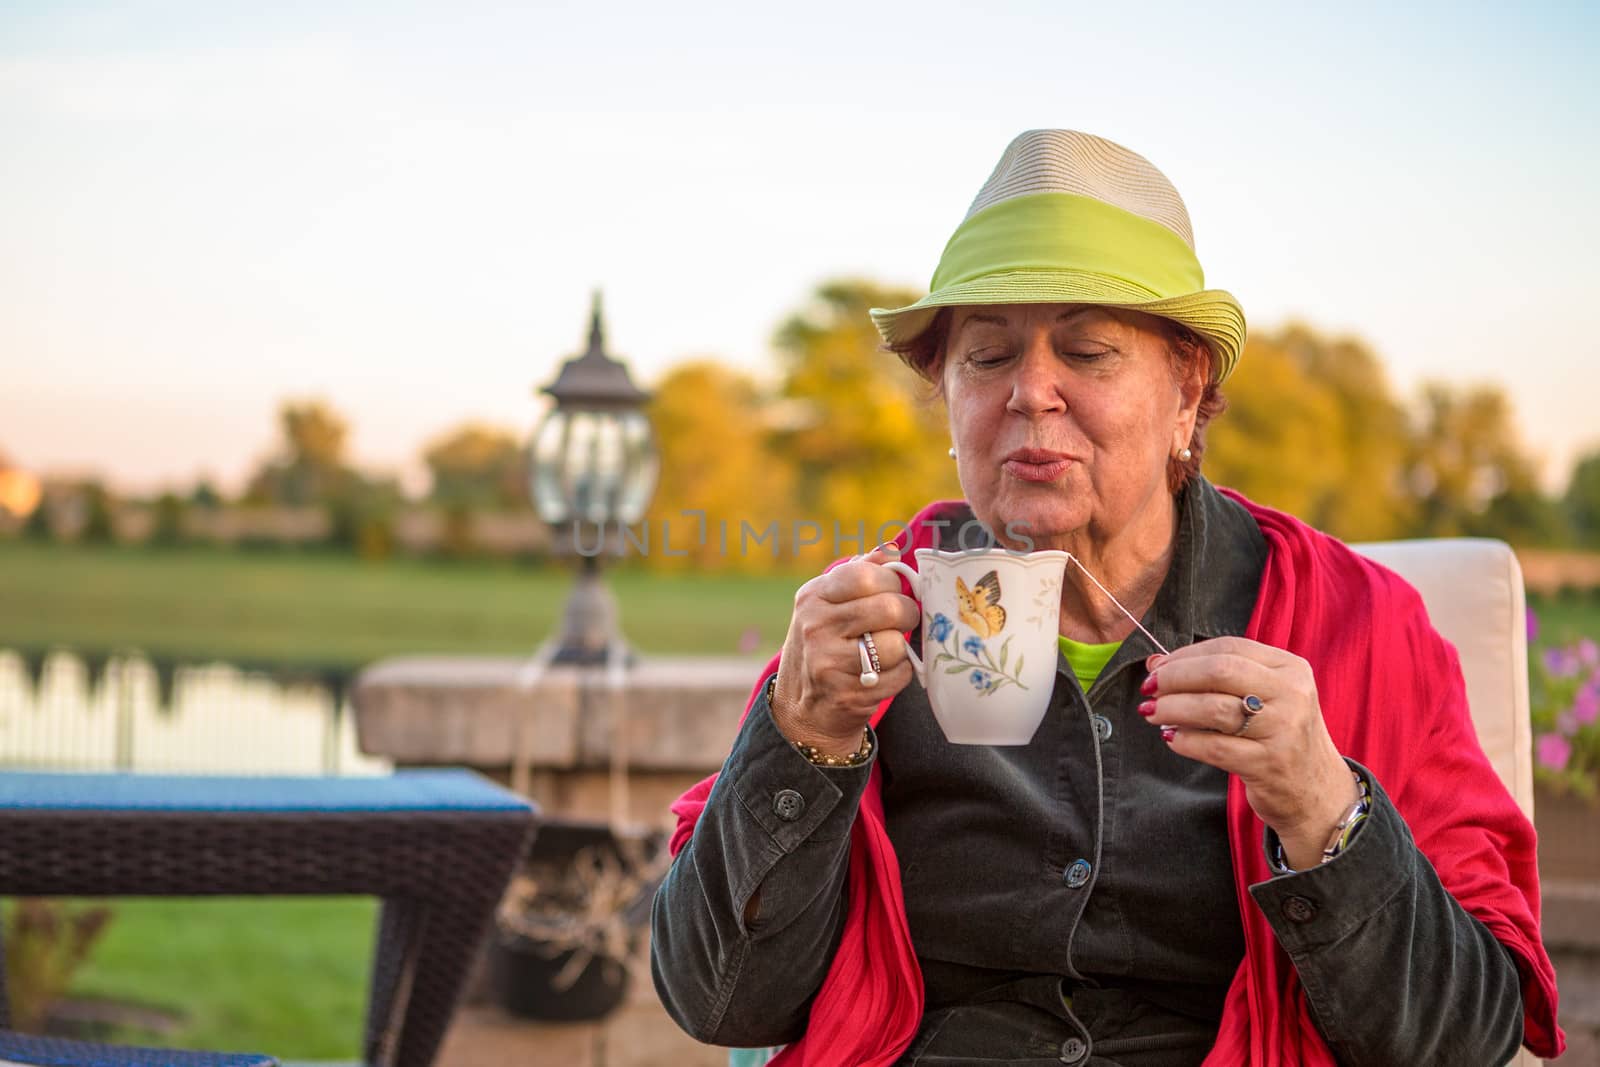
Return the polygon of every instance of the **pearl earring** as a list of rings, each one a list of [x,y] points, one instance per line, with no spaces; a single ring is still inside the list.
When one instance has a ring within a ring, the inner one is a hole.
[[[1178,457],[1180,461],[1185,462],[1189,461],[1192,456],[1191,448],[1185,447],[1178,452]]]
[[[949,457],[953,460],[957,458],[957,452],[956,447],[952,445],[948,450]]]

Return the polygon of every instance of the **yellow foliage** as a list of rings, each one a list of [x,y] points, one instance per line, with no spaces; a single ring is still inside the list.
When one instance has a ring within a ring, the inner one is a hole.
[[[868,550],[933,498],[960,496],[942,407],[925,384],[881,348],[866,309],[908,302],[914,296],[859,281],[824,284],[810,303],[782,324],[775,340],[783,376],[775,396],[764,396],[750,377],[709,360],[675,366],[659,384],[649,412],[662,450],[661,479],[648,520],[650,566],[662,569],[793,570],[812,573],[837,556]],[[671,557],[663,554],[662,533],[670,533]],[[685,511],[705,512],[705,526]]]
[[[349,429],[348,422],[325,401],[312,400],[286,401],[279,408],[279,421],[288,460],[332,469],[343,465]]]
[[[864,528],[869,549],[885,524],[902,523],[932,499],[961,496],[953,462],[946,456],[950,438],[944,409],[929,387],[882,348],[867,313],[870,307],[898,306],[915,300],[915,294],[859,281],[836,281],[820,287],[812,304],[790,318],[780,329],[776,341],[785,373],[781,394],[806,416],[778,437],[783,453],[797,465],[796,503],[800,516],[828,526],[824,541],[804,557],[812,567],[855,548],[854,542],[835,551],[834,522],[850,537]]]
[[[1330,341],[1299,325],[1275,333],[1250,337],[1237,370],[1224,388],[1229,408],[1208,427],[1204,472],[1214,481],[1237,489],[1256,501],[1285,510],[1330,533],[1353,541],[1402,536],[1410,522],[1411,504],[1404,487],[1409,434],[1403,411],[1391,394],[1379,363],[1363,345],[1349,340]]]
[[[520,447],[517,436],[509,430],[477,421],[469,421],[431,440],[425,447],[423,458],[430,467],[453,471],[476,471],[500,462],[507,453],[515,453]]]
[[[653,569],[767,571],[786,562],[784,554],[774,561],[769,542],[744,552],[740,537],[742,522],[762,531],[774,520],[786,520],[791,514],[792,465],[772,450],[764,423],[764,406],[754,380],[738,371],[708,360],[673,367],[657,387],[649,411],[661,454],[661,477],[645,526],[651,541],[644,555]],[[683,512],[703,511],[704,520]]]
[[[880,347],[866,309],[908,303],[914,295],[854,280],[824,284],[809,304],[785,321],[775,339],[782,374],[775,396],[765,396],[749,376],[712,362],[690,363],[673,369],[659,387],[650,413],[662,448],[662,478],[650,519],[652,565],[668,569],[815,570],[838,555],[865,550],[932,499],[960,496],[944,409],[929,387]],[[1413,428],[1374,354],[1357,340],[1325,337],[1302,325],[1253,336],[1226,390],[1228,409],[1209,426],[1204,469],[1209,478],[1348,540],[1373,540],[1456,528],[1464,511],[1483,523],[1483,498],[1499,499],[1513,518],[1530,509],[1517,495],[1531,480],[1515,443],[1504,398],[1484,389],[1457,396],[1430,390],[1423,425]],[[778,544],[740,545],[742,523],[755,531],[778,530]],[[660,535],[670,522],[671,548],[684,556],[664,556]],[[796,553],[796,526],[816,543]],[[705,512],[709,526],[703,531],[687,509]]]
[[[515,433],[508,429],[470,420],[433,439],[425,447],[422,457],[432,476],[431,496],[434,500],[453,508],[503,508],[521,506],[527,499],[527,475],[523,449]]]

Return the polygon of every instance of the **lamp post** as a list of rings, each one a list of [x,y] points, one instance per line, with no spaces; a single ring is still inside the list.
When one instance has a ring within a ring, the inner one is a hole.
[[[535,432],[531,446],[531,492],[536,511],[551,527],[557,551],[576,550],[582,559],[579,575],[565,608],[561,636],[552,660],[557,663],[598,664],[629,653],[618,629],[614,602],[600,577],[599,557],[606,545],[618,539],[620,527],[642,520],[655,488],[659,461],[650,425],[643,408],[650,395],[634,384],[625,364],[605,352],[601,296],[594,294],[588,350],[564,362],[554,382],[542,389],[555,403]],[[591,523],[597,530],[593,553],[580,547],[580,528]]]

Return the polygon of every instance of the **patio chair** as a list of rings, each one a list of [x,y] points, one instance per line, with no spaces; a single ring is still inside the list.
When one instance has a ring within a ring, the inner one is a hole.
[[[1353,549],[1400,574],[1420,592],[1435,627],[1459,651],[1473,720],[1482,746],[1507,788],[1530,819],[1534,816],[1525,593],[1520,565],[1509,547],[1502,542],[1484,539],[1453,538],[1358,544]],[[776,1053],[777,1049],[737,1049],[730,1052],[730,1067],[758,1067]],[[1536,1067],[1541,1061],[1524,1049],[1510,1063],[1510,1067]]]
[[[382,899],[362,1059],[370,1067],[427,1067],[435,1058],[496,905],[533,835],[536,812],[531,804],[466,770],[429,770],[369,778],[170,777],[115,774],[0,773],[0,896],[372,895]],[[279,1062],[268,1055],[181,1052],[32,1037],[8,1032],[5,990],[0,982],[0,1062],[67,1067],[268,1067]]]
[[[1471,712],[1480,744],[1506,787],[1531,821],[1534,815],[1534,800],[1525,589],[1520,565],[1508,545],[1495,539],[1450,538],[1359,544],[1352,548],[1401,575],[1420,592],[1435,628],[1458,649]],[[1537,1067],[1542,1061],[1523,1048],[1510,1063],[1511,1067]]]

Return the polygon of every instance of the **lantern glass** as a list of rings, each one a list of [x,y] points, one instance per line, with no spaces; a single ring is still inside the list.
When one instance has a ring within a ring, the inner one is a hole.
[[[532,447],[531,468],[533,502],[540,517],[549,524],[564,523],[569,517],[570,509],[562,484],[563,460],[569,423],[567,414],[554,408],[544,419],[535,435]]]
[[[658,461],[648,420],[640,411],[562,410],[559,406],[548,415],[534,437],[532,485],[535,507],[546,522],[633,523],[642,518],[656,484]]]
[[[618,498],[618,518],[622,523],[630,524],[640,521],[644,516],[656,487],[659,470],[659,460],[649,420],[643,412],[633,411],[622,416],[620,428],[625,457],[625,472]]]

